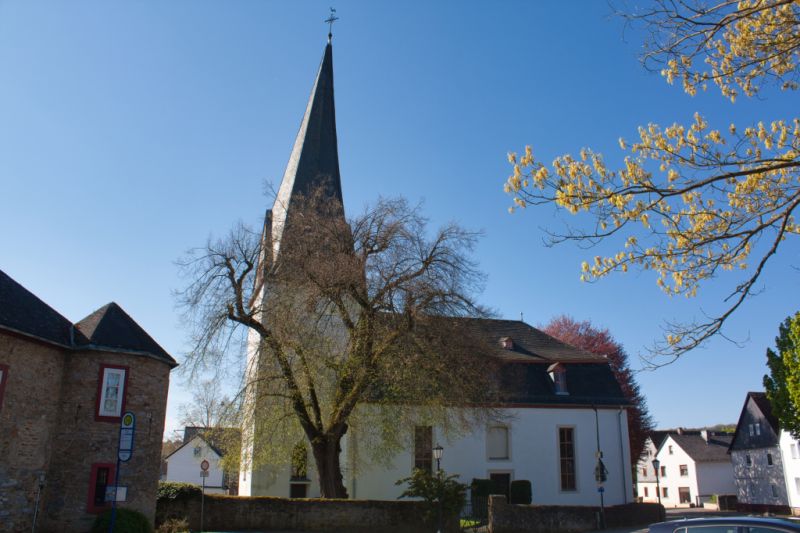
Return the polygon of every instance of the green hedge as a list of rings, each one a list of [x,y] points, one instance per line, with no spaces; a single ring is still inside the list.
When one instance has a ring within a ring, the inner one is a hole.
[[[528,480],[513,480],[510,485],[510,493],[509,498],[511,504],[530,504],[532,501],[532,493],[531,482]]]
[[[124,508],[117,508],[114,526],[114,533],[153,533],[153,528],[146,516],[137,511]],[[97,516],[92,527],[92,533],[107,533],[110,525],[112,511],[110,509]]]
[[[163,499],[174,500],[180,498],[193,496],[201,494],[202,490],[200,486],[190,483],[162,481],[158,485],[157,499]]]

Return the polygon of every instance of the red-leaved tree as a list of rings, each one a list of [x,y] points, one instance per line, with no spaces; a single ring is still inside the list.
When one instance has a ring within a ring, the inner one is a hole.
[[[628,418],[631,458],[634,465],[642,455],[648,434],[654,429],[654,422],[648,411],[646,402],[628,364],[627,355],[622,345],[614,339],[608,330],[595,327],[588,321],[578,321],[569,316],[563,315],[554,318],[544,327],[543,331],[565,343],[592,353],[606,356],[625,397],[631,404],[628,410]]]

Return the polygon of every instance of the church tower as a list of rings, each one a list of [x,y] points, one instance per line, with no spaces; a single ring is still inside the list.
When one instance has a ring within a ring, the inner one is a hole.
[[[292,219],[304,198],[320,193],[336,207],[337,215],[344,217],[338,153],[334,96],[332,47],[330,35],[318,70],[298,133],[272,209],[267,211],[262,236],[262,249],[252,305],[259,310],[264,306],[269,289],[268,270],[281,261],[281,247],[290,246]],[[265,407],[260,400],[267,392],[259,389],[267,386],[254,379],[267,362],[261,360],[258,334],[251,332],[248,339],[245,400],[242,441],[242,458],[239,479],[239,494],[245,496],[269,495],[274,496],[289,496],[289,457],[286,458],[287,468],[253,468],[252,459],[258,446],[266,444],[264,430],[256,422],[257,409]]]

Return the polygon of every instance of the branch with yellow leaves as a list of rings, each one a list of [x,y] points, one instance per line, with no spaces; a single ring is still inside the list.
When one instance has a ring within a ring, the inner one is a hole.
[[[664,344],[658,344],[652,351],[679,356],[719,332],[726,320],[751,295],[768,261],[786,238],[800,233],[795,214],[800,203],[800,119],[758,124],[740,131],[732,124],[725,132],[711,128],[698,113],[688,127],[677,124],[664,128],[654,124],[639,129],[639,139],[630,145],[620,138],[620,147],[628,153],[619,169],[608,168],[601,155],[585,148],[577,156],[559,155],[550,166],[535,159],[529,146],[522,155],[509,154],[513,170],[504,187],[514,197],[512,209],[552,203],[572,214],[585,214],[593,222],[594,230],[550,231],[550,242],[578,241],[593,244],[609,239],[620,244],[620,249],[611,256],[597,256],[583,263],[581,280],[595,281],[617,271],[625,272],[631,267],[656,271],[658,284],[667,294],[694,297],[702,283],[726,271],[741,271],[745,275],[734,283],[723,311],[703,322],[668,325]]]

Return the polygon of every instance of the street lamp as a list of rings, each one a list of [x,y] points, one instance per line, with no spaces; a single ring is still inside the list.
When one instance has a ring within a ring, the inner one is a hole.
[[[437,446],[433,448],[433,455],[437,462],[437,471],[441,471],[440,463],[443,453],[443,447],[437,443]]]
[[[660,461],[656,458],[652,460],[652,464],[656,474],[657,486],[657,492],[658,502],[661,506],[661,502],[660,479]]]

